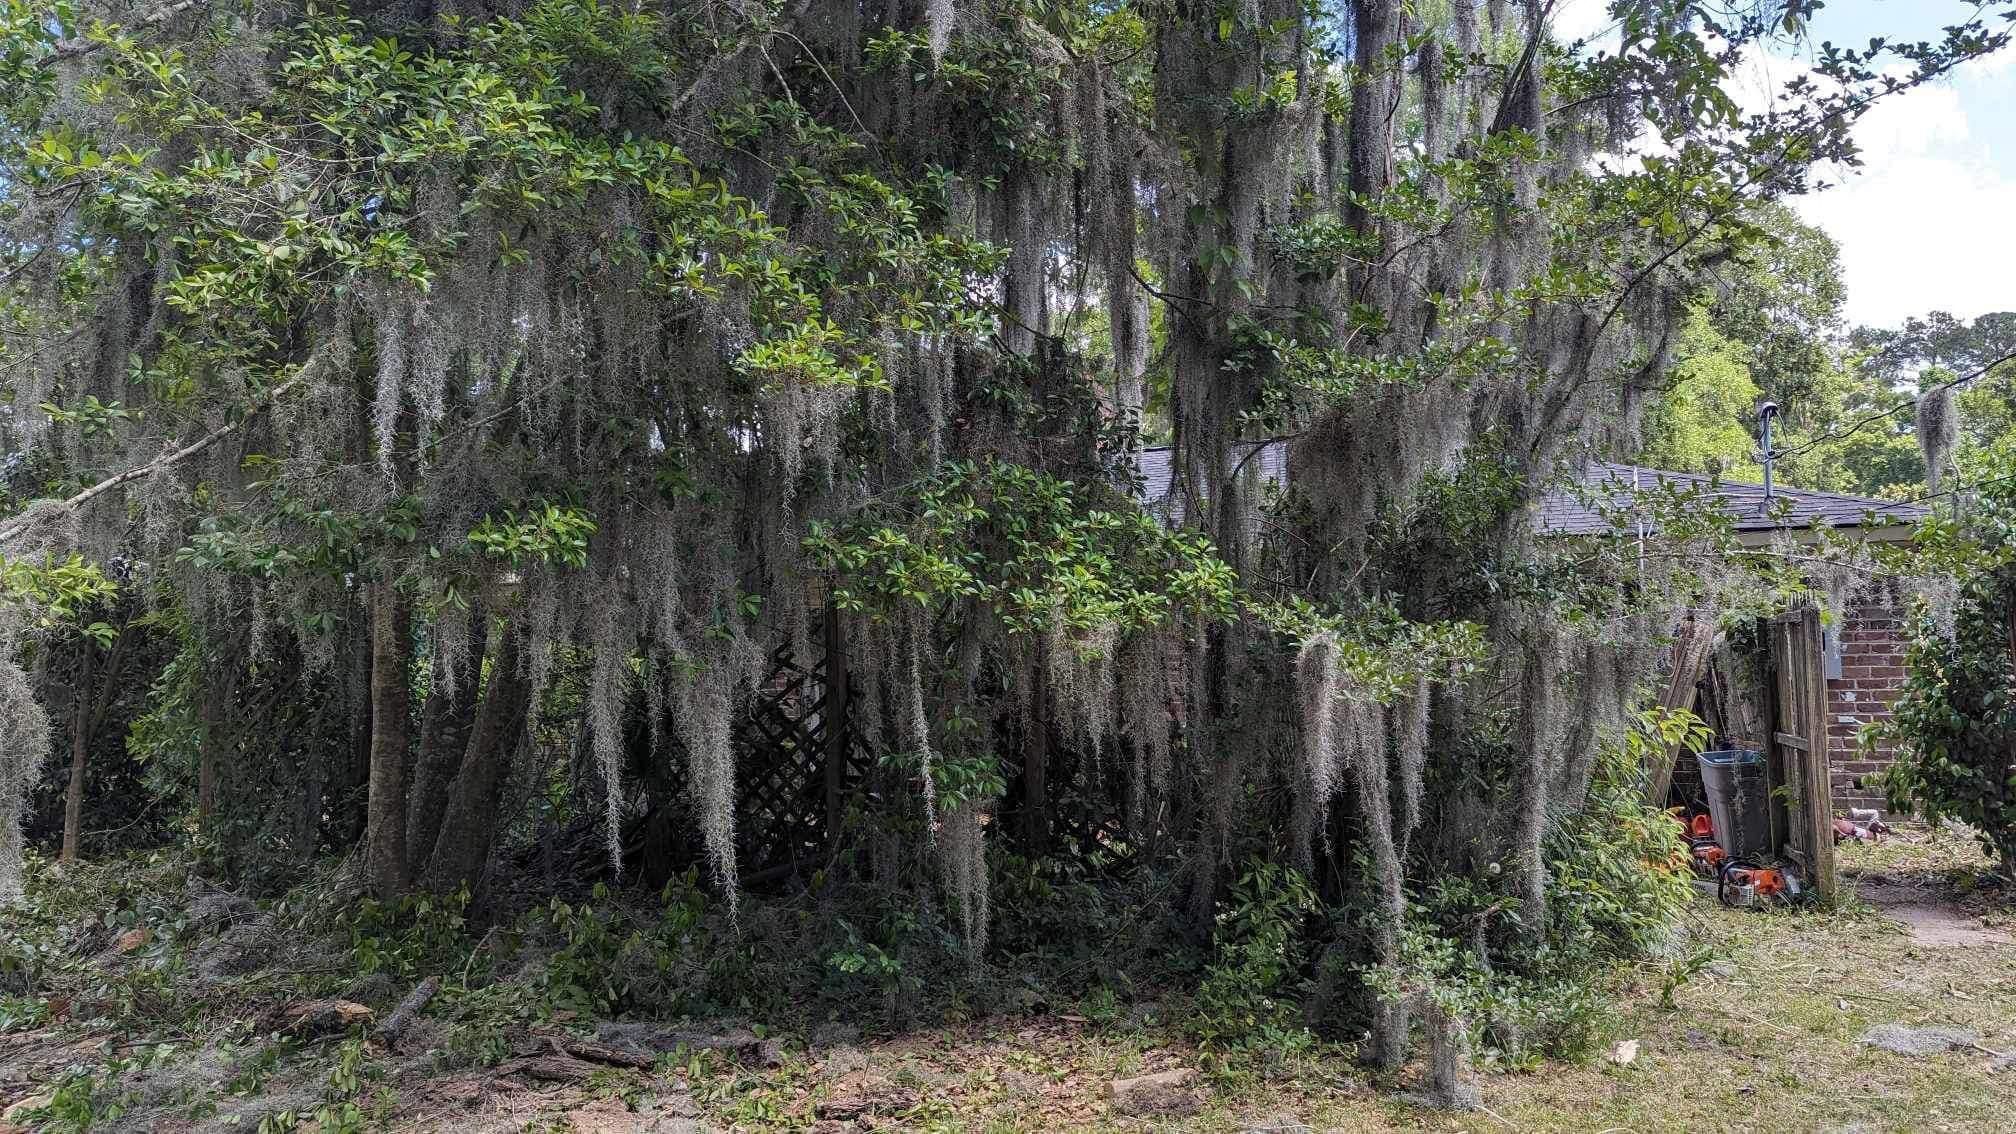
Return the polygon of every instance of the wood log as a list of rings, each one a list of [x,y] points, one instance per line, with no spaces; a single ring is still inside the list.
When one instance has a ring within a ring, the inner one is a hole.
[[[590,1078],[597,1069],[595,1065],[563,1055],[542,1055],[510,1061],[498,1066],[495,1073],[497,1077],[516,1075],[536,1081],[558,1083],[580,1083]]]
[[[603,1044],[577,1039],[556,1037],[551,1042],[557,1052],[589,1062],[639,1070],[652,1070],[656,1064],[656,1058],[651,1055],[619,1049]]]
[[[1710,653],[1714,638],[1714,626],[1690,618],[1683,626],[1673,649],[1674,663],[1667,688],[1661,699],[1661,708],[1669,711],[1690,708],[1694,700],[1697,685]],[[1663,807],[1670,791],[1675,767],[1682,745],[1676,741],[1653,756],[1647,769],[1646,802],[1654,807]]]
[[[440,976],[430,976],[419,983],[397,1006],[378,1028],[376,1034],[377,1041],[388,1049],[395,1049],[402,1034],[419,1015],[438,992],[441,985]]]

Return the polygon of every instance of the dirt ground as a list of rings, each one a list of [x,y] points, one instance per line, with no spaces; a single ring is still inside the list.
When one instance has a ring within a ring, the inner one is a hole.
[[[490,1069],[434,1073],[421,1058],[381,1067],[348,1113],[313,1114],[320,1084],[304,1086],[299,1114],[275,1116],[275,1083],[219,1082],[216,1103],[177,1103],[186,1119],[134,1111],[85,1127],[47,1117],[52,1069],[105,1056],[93,1040],[52,1029],[0,1034],[0,1132],[14,1129],[575,1132],[582,1134],[699,1134],[710,1131],[1277,1131],[1665,1131],[1810,1130],[1847,1132],[2016,1130],[2016,905],[2005,891],[1980,889],[1981,852],[1958,833],[1917,829],[1840,851],[1845,887],[1858,896],[1829,912],[1726,911],[1705,897],[1692,912],[1680,950],[1694,965],[1647,965],[1622,987],[1614,1028],[1587,1062],[1479,1074],[1480,1108],[1462,1113],[1425,1109],[1407,1101],[1412,1068],[1396,1082],[1375,1083],[1344,1057],[1318,1055],[1268,1075],[1209,1073],[1204,1060],[1148,1007],[1098,1021],[1069,1012],[864,1040],[839,1033],[726,1053],[664,1058],[649,1070],[585,1064],[528,1047]]]

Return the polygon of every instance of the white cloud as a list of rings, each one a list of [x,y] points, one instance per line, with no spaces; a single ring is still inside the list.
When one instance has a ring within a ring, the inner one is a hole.
[[[1966,107],[1957,88],[1951,85],[1925,86],[1888,97],[1876,104],[1853,128],[1868,163],[1885,162],[1903,157],[1951,152],[1968,141],[1971,133]]]
[[[1988,311],[2016,308],[2005,267],[2016,260],[2016,232],[1996,222],[2016,200],[2016,166],[1996,161],[1994,147],[1970,119],[1970,111],[1985,109],[1991,118],[2002,113],[2000,101],[1947,81],[1884,97],[1852,127],[1864,164],[1853,169],[1816,170],[1831,187],[1791,202],[1797,211],[1838,241],[1847,293],[1845,317],[1853,324],[1891,326],[1935,308],[1970,318]],[[1804,74],[1826,88],[1832,82],[1814,74],[1808,61],[1754,53],[1739,64],[1725,86],[1747,112],[1765,110],[1785,83]],[[2007,83],[2000,68],[1965,72],[1970,80]]]
[[[1946,310],[1964,318],[2016,306],[2009,285],[2011,265],[2016,263],[2016,232],[1992,219],[2005,214],[2016,197],[2016,184],[1976,165],[1937,157],[1910,157],[1882,164],[1844,185],[1801,201],[1796,206],[1803,217],[1832,234],[1840,245],[1847,292],[1846,316],[1853,323],[1888,326],[1930,310]]]
[[[2000,222],[2016,199],[2016,184],[1973,139],[1967,103],[1954,87],[1941,85],[1921,88],[1885,100],[1854,126],[1863,153],[1863,167],[1842,177],[1836,186],[1794,203],[1801,216],[1830,233],[1841,246],[1850,322],[1893,326],[1907,317],[1939,308],[1967,318],[2016,306],[2009,283],[2011,264],[2016,264],[2016,230]]]
[[[1824,179],[1834,187],[1793,201],[1796,211],[1838,241],[1847,293],[1846,316],[1850,323],[1889,326],[1931,310],[1945,310],[1968,319],[1990,311],[2016,310],[2016,226],[2002,221],[2016,204],[2016,129],[2006,119],[2008,105],[2016,104],[2016,47],[1967,65],[1957,78],[1885,98],[1852,128],[1864,160],[1860,169],[1828,171]],[[1724,87],[1746,114],[1767,111],[1789,81],[1804,75],[1825,87],[1832,83],[1812,73],[1811,61],[1751,50],[1724,81]],[[1552,31],[1564,41],[1597,34],[1614,51],[1614,25],[1606,0],[1565,0],[1554,9]],[[1634,148],[1644,153],[1658,149],[1657,140],[1646,136]]]
[[[1609,11],[1609,0],[1564,0],[1552,10],[1548,23],[1556,38],[1564,42],[1568,42],[1612,31],[1616,23]],[[1614,40],[1615,36],[1604,36]]]

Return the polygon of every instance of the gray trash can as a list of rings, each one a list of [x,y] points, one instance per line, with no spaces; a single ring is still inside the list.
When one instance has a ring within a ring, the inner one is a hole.
[[[1717,750],[1700,753],[1698,761],[1717,841],[1730,858],[1764,859],[1770,855],[1768,770],[1762,752],[1754,750]]]

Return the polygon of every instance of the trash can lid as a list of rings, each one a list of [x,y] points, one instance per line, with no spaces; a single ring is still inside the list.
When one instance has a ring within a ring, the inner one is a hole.
[[[1748,764],[1762,762],[1764,758],[1760,750],[1741,749],[1743,750],[1714,750],[1701,752],[1698,757],[1704,763],[1722,765]]]

